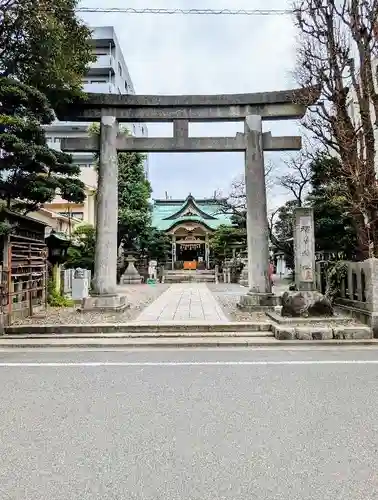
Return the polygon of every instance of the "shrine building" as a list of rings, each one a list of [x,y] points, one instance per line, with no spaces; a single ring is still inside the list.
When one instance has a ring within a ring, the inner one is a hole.
[[[221,212],[221,202],[213,198],[207,199],[196,199],[190,194],[185,200],[169,199],[155,199],[153,205],[152,225],[157,229],[163,231],[170,236],[172,244],[172,269],[195,269],[199,268],[206,269],[210,269],[210,261],[211,257],[210,252],[209,239],[212,233],[221,225],[231,225],[230,216]]]

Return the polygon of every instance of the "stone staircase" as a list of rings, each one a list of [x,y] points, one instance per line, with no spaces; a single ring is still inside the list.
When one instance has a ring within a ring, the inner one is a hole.
[[[219,323],[204,321],[194,321],[192,322],[139,322],[104,324],[33,325],[18,325],[7,327],[6,334],[0,337],[0,348],[42,348],[46,347],[63,348],[125,348],[142,347],[155,348],[202,347],[238,347],[274,345],[280,345],[279,341],[275,339],[268,322],[249,322],[237,323],[233,322]]]
[[[169,270],[165,271],[164,280],[165,283],[183,283],[188,282],[192,283],[194,282],[199,283],[210,282],[215,283],[215,270]]]

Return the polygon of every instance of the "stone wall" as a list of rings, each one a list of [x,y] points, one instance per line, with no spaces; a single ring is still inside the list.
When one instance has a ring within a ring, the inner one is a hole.
[[[340,295],[335,299],[335,304],[342,312],[352,316],[362,322],[368,325],[373,329],[374,337],[378,338],[378,259],[373,258],[360,262],[351,262],[343,261],[347,266],[347,276],[341,280]],[[327,284],[326,270],[330,262],[316,262],[316,268],[317,288],[320,292],[325,293]]]

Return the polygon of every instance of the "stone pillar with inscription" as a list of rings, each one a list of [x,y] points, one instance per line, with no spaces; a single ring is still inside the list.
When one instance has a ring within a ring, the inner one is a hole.
[[[294,247],[295,265],[295,283],[298,290],[303,291],[311,291],[316,290],[315,263],[315,244],[314,221],[313,209],[306,207],[300,207],[295,209]]]
[[[332,305],[328,297],[316,290],[314,217],[312,208],[300,207],[295,210],[294,243],[295,275],[295,282],[297,290],[283,292],[281,299],[282,304],[281,317],[299,317],[306,318],[311,322],[311,318],[330,317],[334,314]],[[311,339],[311,335],[318,335],[319,332],[310,330],[310,331],[296,338]],[[328,339],[332,338],[332,328],[326,333],[322,332],[320,338]],[[282,338],[295,338],[291,336]]]

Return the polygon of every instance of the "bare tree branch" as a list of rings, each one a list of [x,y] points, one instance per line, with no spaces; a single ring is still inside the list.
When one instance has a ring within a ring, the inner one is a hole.
[[[220,207],[220,212],[244,218],[247,210],[245,183],[245,177],[244,173],[238,176],[232,181],[229,192],[228,197],[222,197],[220,193],[215,193],[215,198],[219,201]],[[274,173],[276,166],[272,161],[267,161],[265,164],[265,181],[267,192],[275,185]]]
[[[289,172],[277,178],[277,183],[282,187],[292,194],[297,202],[298,206],[302,206],[309,188],[312,174],[310,164],[310,159],[303,153],[298,156],[292,156],[284,162]]]
[[[339,175],[340,186],[346,205],[346,209],[355,222],[361,247],[361,254],[368,256],[373,245],[375,252],[378,256],[378,200],[378,186],[376,180],[375,166],[376,148],[374,129],[378,116],[377,74],[374,70],[374,59],[377,55],[378,0],[298,0],[295,4],[295,21],[300,35],[299,40],[296,79],[303,88],[319,84],[321,91],[321,98],[318,106],[311,108],[304,125],[313,134],[321,149],[334,153],[339,157],[341,164]]]

